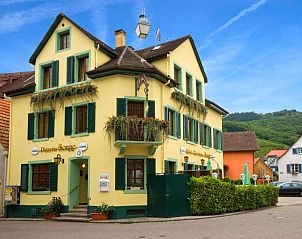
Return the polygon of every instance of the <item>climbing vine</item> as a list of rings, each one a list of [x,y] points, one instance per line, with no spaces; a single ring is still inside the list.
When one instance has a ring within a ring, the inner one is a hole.
[[[36,109],[35,110],[42,108],[46,103],[52,109],[54,109],[57,102],[59,102],[63,108],[65,99],[70,98],[76,96],[82,96],[93,97],[96,93],[97,87],[91,84],[91,82],[83,82],[85,83],[66,86],[65,86],[41,92],[36,93],[31,96],[31,102],[30,100],[31,106],[32,106]]]
[[[183,106],[187,106],[189,110],[189,114],[193,115],[195,110],[196,111],[199,118],[201,114],[204,118],[206,116],[207,112],[207,108],[200,102],[186,95],[179,91],[176,91],[175,89],[175,91],[171,93],[171,98],[179,102],[180,104],[180,106],[179,111]]]

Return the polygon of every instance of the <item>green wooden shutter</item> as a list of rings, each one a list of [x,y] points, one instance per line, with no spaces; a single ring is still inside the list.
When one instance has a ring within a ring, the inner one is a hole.
[[[59,65],[59,61],[53,61],[52,64],[52,87],[57,87],[58,85],[58,81]]]
[[[147,116],[150,117],[155,118],[155,101],[153,100],[148,100],[148,104],[149,108]]]
[[[125,170],[126,162],[125,158],[116,158],[115,161],[115,190],[124,190],[126,189],[125,180],[126,171]]]
[[[54,163],[50,163],[50,176],[49,180],[50,186],[50,191],[57,191],[58,183],[58,165]]]
[[[29,165],[27,164],[21,164],[21,184],[20,182],[21,187],[21,191],[26,192],[28,191],[28,177]]]
[[[167,121],[168,121],[168,116],[169,108],[168,107],[164,107],[164,120]]]
[[[147,161],[147,175],[150,174],[155,174],[156,172],[156,162],[155,158],[148,158]]]
[[[71,106],[69,107],[65,107],[65,135],[71,135],[72,133],[72,108]]]
[[[194,125],[194,143],[198,144],[198,121],[194,120],[193,119]]]
[[[117,116],[126,116],[127,108],[127,102],[125,98],[117,98],[117,105],[116,112]]]
[[[55,112],[53,111],[48,111],[48,138],[54,137],[54,125],[55,121],[54,120],[55,116]]]
[[[164,172],[167,174],[169,174],[169,161],[167,160],[164,161],[164,165],[165,169],[164,167]]]
[[[297,148],[293,148],[293,154],[297,154]]]
[[[175,112],[176,116],[176,134],[177,138],[179,138],[180,140],[181,136],[181,120],[180,116],[181,117],[179,112]]]
[[[35,114],[33,113],[29,113],[28,116],[28,140],[30,140],[34,139],[34,135],[35,121]]]
[[[71,84],[74,83],[74,56],[69,56],[67,59],[67,84]]]
[[[212,129],[209,125],[208,127],[208,131],[209,143],[209,145],[207,146],[212,147]]]
[[[216,129],[213,129],[213,135],[214,149],[217,149],[218,143],[218,141],[217,143],[218,139],[216,133]]]
[[[184,171],[187,171],[188,169],[188,163],[184,163]]]
[[[285,165],[287,166],[287,172],[288,174],[291,173],[291,165],[289,164]]]
[[[301,173],[302,173],[302,164],[299,164],[298,167],[298,172]]]
[[[93,103],[88,103],[88,132],[95,132],[95,110],[96,106],[95,102],[91,102]]]
[[[184,130],[183,135],[183,139],[186,140],[188,139],[188,117],[184,115],[183,118],[183,132]]]
[[[205,141],[204,143],[204,127],[203,123],[199,123],[199,127],[200,137],[200,144],[203,145],[204,145]]]

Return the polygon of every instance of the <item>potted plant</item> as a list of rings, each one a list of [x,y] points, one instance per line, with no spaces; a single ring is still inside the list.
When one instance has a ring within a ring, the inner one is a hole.
[[[47,207],[42,208],[41,211],[45,219],[50,220],[54,217],[59,217],[61,212],[63,212],[64,206],[64,205],[60,197],[53,197],[51,201],[45,206]]]
[[[109,205],[105,203],[102,203],[100,206],[96,207],[96,208],[93,213],[91,213],[92,220],[107,220],[109,215],[111,215],[109,214],[115,211],[114,207]]]

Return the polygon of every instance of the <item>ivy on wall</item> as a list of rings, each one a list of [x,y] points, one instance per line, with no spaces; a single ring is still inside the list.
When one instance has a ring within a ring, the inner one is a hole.
[[[188,107],[189,111],[189,114],[192,115],[196,112],[198,117],[202,116],[205,117],[207,113],[207,108],[200,102],[186,95],[179,91],[175,90],[175,91],[171,93],[171,98],[179,102],[180,104],[180,106],[179,111],[184,106]]]

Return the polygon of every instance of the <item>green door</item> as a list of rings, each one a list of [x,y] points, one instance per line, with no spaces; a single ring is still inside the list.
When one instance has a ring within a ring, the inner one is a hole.
[[[70,160],[69,171],[69,192],[68,196],[69,200],[69,207],[71,208],[74,206],[79,204],[79,195],[80,170],[80,165],[78,160],[76,159],[74,160]]]

